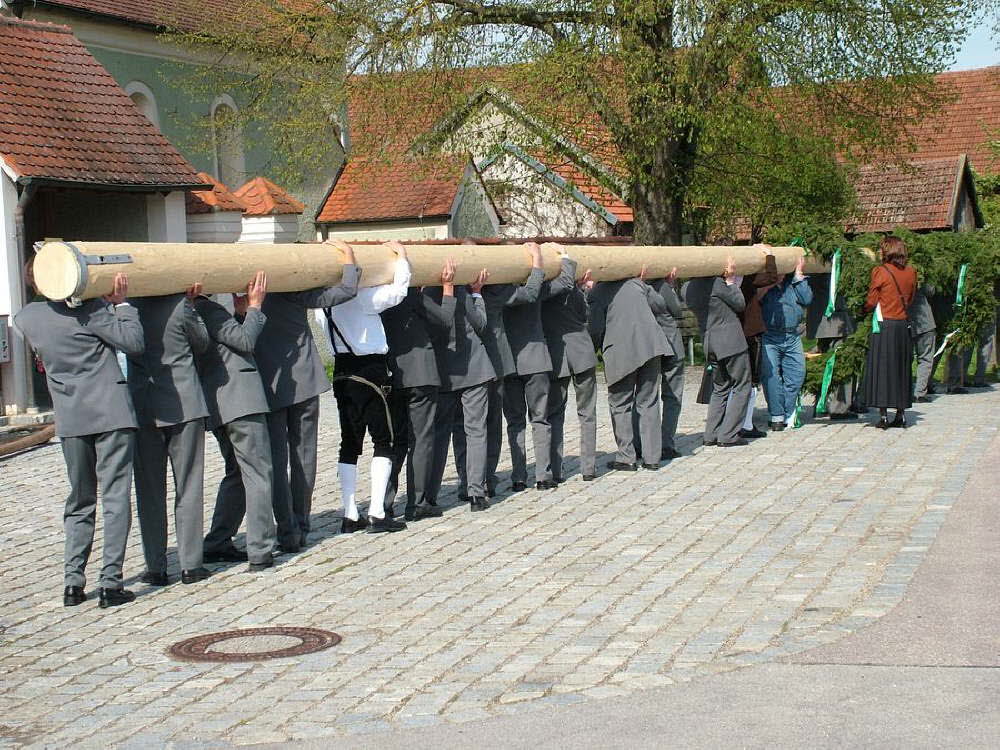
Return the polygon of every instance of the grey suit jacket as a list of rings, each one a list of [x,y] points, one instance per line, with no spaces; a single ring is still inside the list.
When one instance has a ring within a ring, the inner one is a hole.
[[[144,348],[143,332],[136,309],[125,304],[116,308],[100,300],[90,300],[73,309],[63,301],[31,302],[15,315],[14,323],[23,333],[42,360],[55,413],[56,434],[62,438],[95,434],[125,428],[136,428],[138,424],[126,381],[119,366],[115,351],[119,349],[129,355],[140,355]]]
[[[853,317],[847,308],[845,299],[842,295],[838,295],[832,315],[826,318],[825,313],[829,299],[829,292],[830,274],[821,274],[811,278],[810,287],[813,293],[813,302],[807,307],[806,324],[806,334],[807,338],[824,339],[838,339],[847,337],[856,329]]]
[[[937,326],[932,309],[928,300],[928,296],[934,294],[934,288],[926,285],[920,285],[917,289],[913,300],[908,310],[908,315],[913,335],[917,335],[936,330]]]
[[[590,310],[590,331],[594,341],[602,349],[607,384],[612,385],[638,369],[652,358],[673,353],[654,315],[666,311],[661,295],[654,293],[651,287],[641,280],[635,279],[597,283],[589,296]]]
[[[550,289],[542,305],[542,324],[552,363],[553,376],[563,378],[595,368],[597,361],[594,344],[588,329],[589,309],[586,293],[574,283],[566,291],[554,292]],[[571,260],[571,274],[575,277],[576,263]]]
[[[417,287],[409,289],[403,302],[380,313],[389,349],[388,353],[393,379],[393,386],[399,388],[410,388],[441,385],[435,352],[429,328],[433,325],[441,328],[451,323],[440,304],[436,304]]]
[[[655,314],[656,321],[660,326],[672,350],[672,356],[683,359],[684,355],[683,337],[678,322],[683,320],[684,312],[682,305],[675,289],[663,279],[658,279],[649,284],[655,294],[661,298],[665,312]]]
[[[274,411],[311,399],[330,389],[331,385],[316,347],[308,319],[308,310],[329,307],[344,303],[357,295],[360,272],[356,265],[344,265],[341,285],[298,292],[268,294],[262,306],[267,322],[259,336],[254,350],[256,362],[263,381],[270,409]]]
[[[208,428],[213,430],[220,426],[249,415],[267,413],[268,405],[264,389],[253,354],[255,344],[267,319],[259,309],[249,308],[242,324],[234,317],[229,294],[218,301],[203,297],[195,300],[195,308],[203,320],[213,345],[195,358],[209,411]],[[228,306],[221,303],[228,301]]]
[[[739,285],[728,285],[721,277],[693,278],[684,286],[683,293],[687,305],[694,313],[697,318],[702,335],[706,357],[711,361],[717,361],[747,351],[748,347],[738,315],[745,309],[745,301]]]
[[[505,311],[507,307],[532,303],[539,299],[544,278],[544,271],[540,269],[532,269],[524,285],[502,284],[485,286],[482,291],[487,317],[487,328],[483,333],[483,340],[498,378],[502,378],[517,372],[514,355],[508,337],[508,330],[505,324]]]
[[[208,411],[193,354],[205,352],[211,345],[205,325],[183,293],[162,296],[138,298],[132,302],[138,312],[145,336],[145,350],[141,355],[128,357],[128,382],[140,426],[164,427],[207,417]]]
[[[441,312],[432,316],[436,327],[431,333],[443,392],[450,392],[486,383],[495,379],[496,375],[488,352],[481,337],[488,327],[485,303],[483,297],[470,295],[465,287],[456,287],[454,297],[443,297],[441,287],[429,288],[424,292],[430,303],[440,307]],[[444,320],[448,320],[444,326],[439,323]]]
[[[542,308],[543,300],[567,291],[575,284],[576,263],[571,260],[565,259],[561,261],[560,274],[551,281],[543,281],[538,297],[532,301],[506,306],[503,313],[504,323],[514,360],[517,374],[523,376],[551,372],[553,365],[546,341],[542,320]]]

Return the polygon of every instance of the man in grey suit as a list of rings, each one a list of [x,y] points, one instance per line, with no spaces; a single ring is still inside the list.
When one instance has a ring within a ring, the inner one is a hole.
[[[167,462],[171,464],[175,491],[174,518],[182,583],[189,584],[209,578],[209,573],[203,566],[203,509],[204,419],[209,413],[194,361],[194,352],[205,352],[210,346],[209,335],[186,295],[176,294],[134,300],[145,335],[145,352],[128,358],[128,384],[137,413],[139,425],[134,466],[137,508],[146,565],[141,581],[156,586],[167,586]]]
[[[489,506],[487,495],[487,410],[490,383],[496,376],[488,353],[480,336],[487,327],[486,307],[481,293],[488,274],[484,269],[469,288],[454,285],[455,266],[450,260],[442,274],[442,288],[424,290],[431,301],[442,308],[441,314],[434,316],[435,320],[448,320],[448,325],[431,332],[441,380],[434,448],[434,465],[428,493],[433,498],[438,494],[447,460],[449,444],[458,421],[456,411],[461,410],[461,423],[463,432],[462,455],[456,449],[456,463],[463,462],[471,512],[485,511]]]
[[[929,388],[934,369],[936,340],[936,322],[928,298],[935,290],[927,285],[919,285],[908,310],[908,314],[914,346],[914,352],[917,363],[914,397],[915,402],[930,402]]]
[[[549,292],[542,304],[542,324],[553,367],[549,400],[548,416],[551,427],[551,454],[550,463],[553,479],[557,483],[563,480],[564,427],[570,380],[574,386],[580,431],[580,464],[583,481],[592,481],[596,476],[596,441],[597,425],[596,412],[597,390],[595,346],[588,330],[589,311],[585,287],[591,282],[589,269],[579,284],[574,284],[566,291]],[[575,278],[577,263],[567,260],[567,272],[571,278]]]
[[[115,354],[116,347],[133,356],[141,353],[145,343],[136,310],[125,303],[128,279],[119,273],[112,294],[73,307],[66,302],[42,301],[29,303],[15,315],[14,324],[22,331],[42,360],[55,414],[56,433],[60,438],[70,486],[64,513],[64,606],[77,606],[87,599],[85,572],[94,538],[98,483],[103,507],[103,559],[99,582],[99,607],[104,608],[134,601],[134,594],[124,588],[122,571],[131,519],[130,493],[134,444],[137,421],[130,396]],[[34,285],[30,261],[25,270],[28,282]]]
[[[497,484],[496,471],[502,447],[503,419],[508,401],[506,390],[507,377],[516,378],[517,371],[505,321],[506,307],[533,303],[539,299],[544,278],[540,246],[530,243],[525,246],[528,252],[532,269],[524,285],[497,284],[484,287],[482,291],[487,317],[487,325],[481,335],[497,378],[489,389],[487,428],[488,437],[487,472],[487,494],[492,498]],[[512,490],[519,491],[526,489],[526,467],[521,477],[512,472]]]
[[[831,316],[825,314],[829,298],[829,273],[826,279],[821,278],[815,286],[813,303],[810,307],[810,312],[815,308],[820,308],[814,334],[819,351],[823,353],[837,349],[855,330],[854,320],[843,296],[838,293]],[[828,392],[826,408],[831,420],[846,420],[857,419],[857,415],[850,410],[854,395],[854,383],[849,381],[838,384]]]
[[[662,409],[661,432],[661,460],[668,461],[681,456],[675,445],[676,433],[682,406],[684,379],[684,345],[680,327],[684,312],[675,288],[677,273],[676,267],[666,278],[649,282],[654,292],[662,298],[665,311],[654,316],[662,329],[672,352],[661,357],[661,395]]]
[[[643,468],[654,470],[658,469],[661,453],[660,378],[662,357],[673,352],[654,316],[665,311],[662,299],[644,280],[645,267],[638,278],[596,284],[589,295],[590,311],[590,331],[595,344],[602,349],[612,424],[618,449],[616,458],[607,465],[614,470],[635,471],[640,450]],[[636,450],[634,424],[638,420],[641,448]]]
[[[310,526],[311,504],[316,472],[319,410],[319,395],[329,390],[331,386],[315,344],[308,319],[308,310],[330,307],[344,303],[357,295],[359,274],[352,249],[343,243],[333,243],[333,247],[342,254],[344,262],[342,280],[339,286],[296,292],[268,294],[261,307],[267,321],[258,338],[255,348],[255,357],[264,385],[270,410],[267,417],[273,469],[273,506],[279,546],[286,552],[298,552],[306,542]]]
[[[738,314],[745,309],[745,299],[740,289],[741,278],[735,274],[734,263],[730,258],[723,276],[691,279],[684,287],[683,294],[686,304],[695,313],[700,328],[707,361],[713,368],[713,388],[708,410],[704,435],[704,445],[728,447],[746,445],[747,440],[738,436],[746,414],[750,392],[750,364],[747,355],[747,343]]]
[[[441,512],[435,498],[427,493],[434,466],[434,440],[438,393],[441,382],[429,329],[433,324],[442,328],[451,322],[443,315],[441,305],[433,303],[419,288],[411,288],[402,303],[380,313],[388,343],[392,385],[389,404],[392,417],[394,457],[385,508],[389,512],[398,490],[398,480],[402,465],[406,463],[407,495],[404,516],[407,521],[440,516]]]
[[[213,345],[196,359],[210,414],[207,423],[217,440],[225,465],[225,474],[218,489],[211,527],[204,541],[204,558],[208,562],[248,561],[251,573],[273,566],[273,550],[276,540],[272,507],[273,473],[267,423],[268,403],[253,354],[254,347],[266,320],[260,308],[266,295],[266,276],[260,271],[249,284],[246,295],[229,300],[227,295],[218,301],[202,296],[195,296],[194,305],[204,322]],[[238,550],[232,542],[246,514],[247,519],[246,552]]]

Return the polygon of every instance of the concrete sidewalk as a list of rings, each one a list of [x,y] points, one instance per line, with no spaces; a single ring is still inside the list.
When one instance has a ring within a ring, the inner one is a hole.
[[[1000,437],[979,461],[900,605],[873,624],[836,642],[772,663],[612,699],[532,711],[457,726],[447,725],[301,744],[297,747],[409,749],[461,747],[547,748],[788,747],[830,748],[872,746],[918,748],[997,748],[1000,744],[1000,491]]]

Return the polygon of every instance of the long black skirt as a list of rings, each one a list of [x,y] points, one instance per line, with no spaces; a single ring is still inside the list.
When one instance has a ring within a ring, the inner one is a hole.
[[[913,379],[912,375],[913,345],[907,320],[883,320],[880,333],[871,333],[860,397],[863,404],[870,408],[890,408],[901,410],[912,407]]]

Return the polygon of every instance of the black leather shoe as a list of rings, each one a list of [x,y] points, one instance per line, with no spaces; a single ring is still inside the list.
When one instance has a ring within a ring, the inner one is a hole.
[[[159,573],[148,571],[144,571],[140,577],[140,582],[153,586],[161,587],[169,585],[169,579],[167,573]]]
[[[368,520],[364,517],[360,517],[355,521],[345,517],[342,521],[341,528],[341,534],[347,534],[352,533],[366,529],[368,526]]]
[[[730,442],[718,442],[719,447],[725,447],[723,448],[746,446],[749,444],[748,441],[742,438],[739,438],[734,441]]]
[[[669,461],[683,456],[681,453],[675,449],[666,449],[661,452],[661,461]]]
[[[881,418],[875,425],[876,428],[884,430],[889,428],[889,421],[885,418]]]
[[[385,518],[380,519],[370,516],[368,518],[368,533],[372,534],[377,533],[390,533],[404,530],[408,527],[405,522],[397,521],[393,519]]]
[[[301,546],[297,541],[292,543],[279,543],[277,547],[277,551],[282,554],[295,554],[301,552]]]
[[[767,433],[754,427],[752,430],[740,430],[739,435],[741,438],[749,440],[763,438],[767,436]]]
[[[514,482],[511,486],[511,491],[514,493],[525,491],[527,488],[526,482]]]
[[[771,422],[769,426],[770,431],[774,432],[783,431],[786,429],[786,422]]]
[[[473,497],[470,502],[470,512],[479,512],[487,510],[490,506],[489,501],[485,498],[481,498]]]
[[[608,468],[615,471],[622,471],[633,472],[637,471],[637,466],[634,464],[624,463],[622,462],[612,461],[607,463]]]
[[[846,412],[845,413],[841,413],[833,414],[832,412],[829,416],[830,420],[836,421],[841,420],[858,420],[858,415],[852,412]]]
[[[65,607],[77,606],[87,600],[87,596],[83,588],[78,586],[69,586],[64,589],[63,603]]]
[[[564,477],[558,476],[553,476],[553,482],[558,485],[563,483],[566,481]]]
[[[202,567],[181,571],[181,580],[183,584],[193,584],[205,580],[210,577],[211,573],[206,569]]]
[[[422,503],[418,503],[414,510],[414,518],[411,520],[420,520],[426,518],[435,518],[443,516],[443,509],[438,506]]]
[[[553,480],[544,480],[542,481],[536,482],[535,489],[540,491],[549,490],[553,490],[558,488],[558,484]]]
[[[915,397],[914,401],[918,403],[928,403],[934,401],[928,394],[923,396]]]
[[[644,470],[655,471],[659,470],[660,464],[644,463],[641,465]]]
[[[274,561],[272,557],[268,556],[268,558],[259,562],[249,562],[247,572],[251,573],[260,572],[274,567]]]
[[[131,602],[135,600],[135,595],[132,591],[125,589],[115,589],[99,588],[99,608],[106,608],[123,605]]]
[[[718,445],[718,443],[716,440],[712,440],[706,441],[703,440],[703,445],[707,447],[714,447]]]
[[[237,549],[234,545],[230,547],[204,552],[204,561],[209,563],[232,562],[243,562],[248,560],[247,553],[243,550]]]
[[[905,418],[898,417],[889,424],[889,428],[900,428],[905,429],[907,425],[906,424]]]
[[[582,480],[586,482],[594,481],[596,479],[596,475],[592,474],[586,474],[582,475]]]

